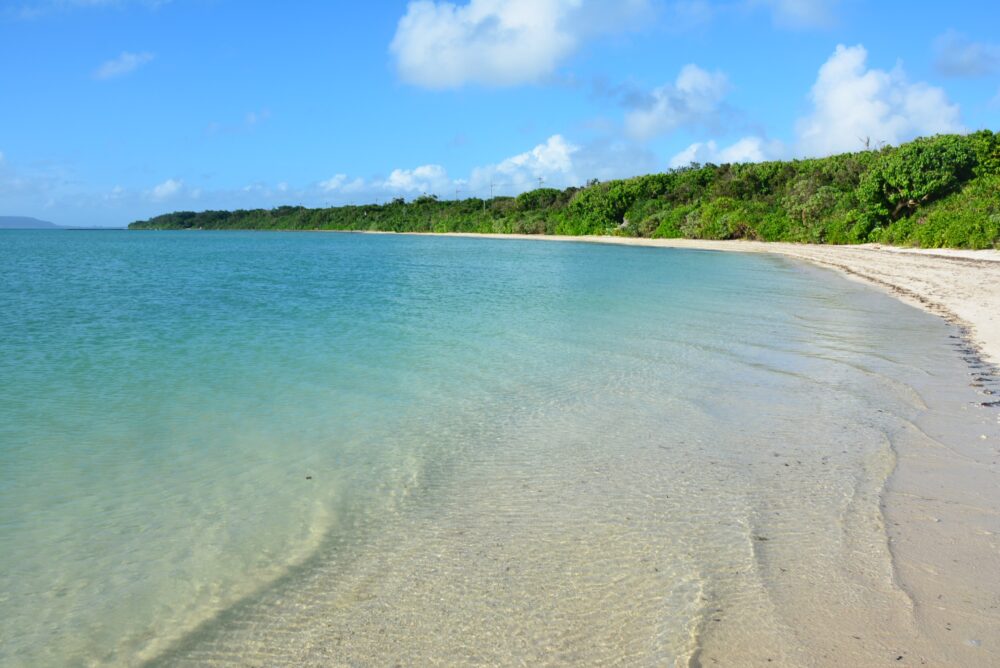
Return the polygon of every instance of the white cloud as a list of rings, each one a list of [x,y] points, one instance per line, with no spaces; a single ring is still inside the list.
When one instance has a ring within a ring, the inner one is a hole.
[[[763,6],[771,10],[774,22],[779,26],[793,28],[802,28],[823,27],[831,25],[834,21],[835,7],[839,4],[839,0],[750,0],[752,5]]]
[[[0,164],[0,200],[28,211],[44,202],[52,202],[62,219],[72,224],[91,225],[122,224],[176,210],[236,209],[269,208],[282,205],[331,206],[386,201],[399,195],[411,199],[426,192],[443,198],[488,197],[492,180],[495,196],[512,196],[537,187],[540,177],[546,186],[559,188],[581,184],[589,178],[610,179],[651,172],[658,166],[655,156],[637,143],[607,139],[578,146],[555,134],[529,150],[475,169],[465,178],[451,177],[441,165],[429,164],[410,169],[394,169],[388,176],[365,178],[343,174],[299,187],[285,182],[253,182],[244,186],[203,190],[177,177],[170,178],[148,189],[127,186],[93,189],[71,171],[54,166],[20,175],[7,163]]]
[[[94,78],[101,80],[105,80],[126,75],[136,70],[149,62],[155,58],[153,54],[146,52],[139,53],[123,52],[116,58],[107,61],[94,71]]]
[[[154,187],[151,191],[151,197],[156,200],[163,200],[171,198],[177,195],[183,189],[183,182],[170,178]]]
[[[334,192],[347,193],[357,192],[363,189],[365,184],[363,179],[357,178],[349,180],[347,174],[338,174],[330,178],[320,182],[318,185],[323,192],[330,193]],[[281,192],[286,192],[289,186],[285,183],[279,183],[277,189]]]
[[[809,155],[826,155],[839,152],[860,150],[867,138],[874,143],[897,144],[919,135],[964,131],[959,119],[959,107],[949,101],[943,90],[921,82],[909,83],[900,66],[891,71],[866,68],[867,52],[862,45],[851,47],[840,46],[821,68],[810,95],[814,108],[811,114],[798,122],[797,131],[800,152]]]
[[[569,143],[559,134],[551,136],[544,144],[538,145],[531,150],[507,159],[497,165],[497,172],[503,174],[510,174],[524,172],[536,177],[548,174],[561,173],[566,174],[572,171],[572,156],[579,148]]]
[[[784,153],[784,146],[776,140],[769,141],[759,137],[749,136],[740,139],[731,145],[721,149],[715,141],[699,142],[692,144],[671,158],[669,164],[672,169],[686,166],[692,163],[707,163],[722,164],[731,163],[758,162],[780,158]]]
[[[669,163],[670,168],[677,168],[686,166],[695,163],[713,162],[705,154],[717,152],[717,144],[713,141],[707,142],[696,142],[691,144],[686,148],[672,157]]]
[[[418,0],[408,4],[406,13],[399,22],[389,50],[396,57],[398,72],[405,82],[429,88],[451,88],[473,83],[491,86],[507,86],[533,82],[553,73],[560,62],[575,50],[583,39],[592,34],[616,30],[649,10],[648,0],[499,0],[472,0],[464,6],[442,1]]]
[[[709,72],[693,64],[688,64],[682,68],[674,83],[665,85],[654,90],[630,112],[625,115],[625,127],[630,136],[640,140],[647,140],[687,125],[713,125],[717,123],[720,106],[729,88],[728,78],[721,72]]]
[[[953,30],[949,30],[935,40],[935,66],[938,71],[947,76],[968,77],[986,76],[1000,72],[1000,44],[974,42]]]
[[[783,151],[782,143],[775,141],[767,141],[759,137],[744,137],[720,152],[719,157],[722,163],[753,162],[760,162],[778,157]]]
[[[655,168],[655,158],[633,144],[597,142],[583,147],[574,144],[557,134],[528,150],[493,163],[473,168],[467,178],[451,177],[442,165],[430,164],[410,169],[400,168],[392,170],[387,177],[367,180],[339,174],[317,184],[317,194],[339,201],[373,201],[384,197],[413,196],[426,193],[449,199],[457,194],[462,197],[512,196],[540,186],[561,188],[582,183],[589,178],[612,178],[635,175],[637,169],[651,171]]]
[[[552,135],[545,143],[536,146],[530,150],[503,160],[499,163],[474,169],[469,179],[469,185],[475,192],[488,190],[491,182],[498,186],[498,193],[513,194],[538,187],[540,182],[546,186],[559,187],[578,183],[580,179],[574,166],[574,156],[580,151],[579,147],[566,141],[562,135]]]
[[[396,169],[391,172],[388,178],[379,184],[381,188],[395,192],[412,192],[429,193],[444,192],[450,188],[451,182],[445,169],[439,165],[429,164],[410,169]]]
[[[605,166],[615,153],[611,151],[599,151],[600,155],[586,156],[587,152],[558,135],[553,135],[544,142],[527,151],[504,159],[496,163],[474,168],[467,178],[452,177],[442,165],[429,164],[411,168],[396,168],[383,178],[364,179],[341,173],[315,184],[315,195],[338,201],[372,201],[389,196],[414,196],[426,193],[448,198],[455,196],[457,190],[462,197],[489,197],[492,188],[493,195],[513,195],[539,186],[539,178],[546,186],[563,187],[582,182],[577,156],[584,157],[585,169],[591,170],[595,164]],[[633,168],[637,161],[633,154],[626,163]]]
[[[467,177],[452,177],[442,165],[430,164],[410,169],[400,168],[392,170],[387,177],[366,180],[339,174],[315,185],[315,194],[334,201],[372,201],[386,197],[434,194],[442,198],[467,197],[512,196],[540,186],[561,188],[580,184],[590,178],[616,178],[634,175],[638,171],[653,171],[656,166],[656,158],[634,143],[614,142],[595,142],[580,147],[557,134],[528,150],[493,163],[473,168]]]

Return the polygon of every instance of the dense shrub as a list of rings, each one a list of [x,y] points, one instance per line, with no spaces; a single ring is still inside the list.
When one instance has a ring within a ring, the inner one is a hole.
[[[973,168],[977,165],[975,143],[968,137],[952,135],[918,139],[897,148],[884,149],[880,157],[862,177],[858,189],[861,216],[862,234],[869,234],[873,231],[914,212],[919,208],[953,191],[973,176]]]
[[[921,139],[897,147],[806,160],[727,165],[695,165],[662,173],[565,189],[542,188],[511,197],[442,201],[427,195],[407,203],[400,197],[386,204],[312,209],[288,206],[267,210],[177,212],[131,224],[131,229],[312,229],[512,233],[578,235],[606,234],[667,238],[755,239],[817,243],[856,243],[874,240],[900,244],[986,248],[1000,245],[1000,136],[987,130],[964,136],[944,135]]]
[[[880,236],[880,240],[887,243],[908,244],[926,247],[951,247],[990,248],[998,245],[1000,241],[1000,175],[993,174],[976,178],[958,193],[929,206],[918,214],[898,221],[887,228]]]

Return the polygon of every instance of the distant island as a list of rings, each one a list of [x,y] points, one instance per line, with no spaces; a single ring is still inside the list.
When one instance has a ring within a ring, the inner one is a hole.
[[[0,229],[62,229],[62,226],[46,221],[31,217],[17,216],[0,216]]]
[[[837,244],[874,242],[925,247],[998,248],[1000,239],[1000,135],[986,129],[967,135],[937,135],[900,145],[816,159],[754,163],[693,165],[667,172],[564,189],[541,188],[508,198],[441,200],[424,195],[408,202],[400,197],[389,203],[312,209],[298,206],[232,211],[176,212],[132,223],[128,229],[216,229],[503,233],[566,235],[610,235],[659,238],[738,239]]]

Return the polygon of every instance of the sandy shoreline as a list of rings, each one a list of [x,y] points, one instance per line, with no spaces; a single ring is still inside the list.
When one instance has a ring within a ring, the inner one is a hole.
[[[1000,515],[1000,412],[995,402],[1000,396],[997,366],[1000,361],[1000,251],[914,250],[874,246],[823,246],[737,241],[661,240],[627,238],[500,235],[450,235],[509,239],[558,240],[669,248],[778,254],[838,271],[849,278],[877,286],[905,302],[939,316],[960,328],[963,338],[951,344],[969,369],[969,388],[947,384],[936,387],[924,419],[909,424],[891,443],[895,463],[879,498],[880,522],[892,556],[893,580],[906,601],[890,619],[880,620],[860,635],[879,637],[900,650],[898,663],[893,656],[885,665],[1000,665]],[[842,657],[850,655],[852,648],[842,645],[833,651]],[[828,656],[831,666],[839,662]]]
[[[722,596],[710,586],[691,600],[704,602],[704,609],[691,614],[691,658],[670,665],[964,666],[1000,664],[1000,410],[985,405],[1000,397],[1000,377],[979,356],[997,360],[1000,252],[908,251],[874,247],[823,247],[742,242],[496,235],[447,235],[779,254],[788,257],[773,264],[804,281],[831,281],[839,292],[862,293],[877,332],[901,332],[912,322],[936,338],[910,355],[901,340],[895,355],[865,354],[867,343],[821,359],[843,365],[854,386],[817,371],[806,385],[820,388],[809,402],[795,405],[796,430],[770,434],[754,447],[774,448],[774,463],[733,469],[731,482],[759,475],[754,485],[775,494],[746,524],[724,525],[747,534],[746,548],[752,568],[731,571]],[[621,629],[684,606],[664,602],[675,574],[657,547],[657,537],[694,533],[708,525],[697,512],[707,507],[740,507],[736,500],[714,492],[679,513],[680,502],[655,506],[679,479],[722,481],[728,474],[713,461],[676,477],[663,451],[697,454],[698,438],[675,438],[666,422],[625,435],[622,425],[641,424],[587,405],[576,421],[559,422],[555,433],[525,425],[502,440],[507,445],[475,458],[439,497],[450,503],[413,514],[401,512],[358,558],[319,554],[309,567],[222,614],[218,623],[206,623],[150,665],[266,664],[271,665],[344,665],[350,659],[438,657],[521,648],[522,656],[570,664],[582,647],[602,649],[630,664],[647,655],[657,632],[623,635]],[[850,488],[829,486],[839,473],[822,460],[792,453],[837,454],[841,447],[867,453]],[[886,295],[844,283],[831,270],[870,284],[957,325],[982,348],[977,355],[956,329],[896,303]],[[711,442],[738,443],[747,423],[721,413],[710,416]],[[603,442],[640,442],[648,436],[649,445],[606,460]],[[827,515],[807,515],[811,503],[846,500],[838,522]],[[856,411],[825,421],[824,412],[848,394],[858,401]],[[569,424],[580,426],[570,457],[557,447]],[[649,489],[639,495],[615,496],[616,481],[634,491],[648,475]],[[691,552],[694,541],[677,554],[698,563],[713,563],[711,554]],[[563,595],[521,598],[526,582]],[[701,482],[673,498],[697,498]],[[738,405],[754,401],[737,391],[728,403]],[[593,628],[599,641],[572,633]],[[650,412],[671,415],[671,405],[663,404]],[[894,329],[879,308],[899,318]],[[887,403],[866,387],[882,387]],[[601,607],[592,606],[594,592],[602,592]],[[786,517],[812,517],[800,526]],[[639,252],[655,264],[659,253]],[[638,317],[652,327],[651,312]],[[641,636],[643,645],[622,642]]]
[[[603,236],[562,236],[542,235],[449,233],[438,236],[583,242],[635,246],[754,253],[772,253],[795,258],[836,270],[855,280],[860,280],[887,290],[905,302],[920,307],[962,327],[970,342],[976,346],[984,358],[995,365],[1000,365],[1000,250],[913,249],[873,245],[843,246],[746,241],[739,240],[723,241],[683,239],[657,239]]]

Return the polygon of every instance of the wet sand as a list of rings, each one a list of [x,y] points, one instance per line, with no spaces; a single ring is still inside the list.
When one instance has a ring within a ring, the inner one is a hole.
[[[454,481],[440,503],[405,519],[354,560],[322,559],[291,586],[280,586],[228,613],[161,658],[163,665],[366,665],[424,658],[426,664],[509,664],[518,661],[543,665],[932,665],[937,666],[1000,665],[1000,409],[990,404],[1000,396],[998,372],[986,358],[999,359],[997,323],[1000,253],[910,252],[871,246],[843,248],[778,244],[496,235],[503,239],[541,239],[780,254],[867,281],[956,325],[940,335],[953,349],[926,348],[933,360],[907,360],[906,369],[867,358],[864,348],[825,349],[846,375],[857,369],[890,394],[910,395],[913,413],[888,414],[878,394],[859,393],[857,413],[824,423],[824,393],[799,407],[762,406],[746,415],[758,428],[724,419],[705,428],[734,430],[717,438],[737,443],[742,432],[767,434],[768,410],[813,416],[798,429],[745,445],[747,453],[775,450],[773,467],[713,461],[676,495],[670,485],[683,478],[670,462],[697,461],[699,449],[657,428],[625,455],[613,459],[594,444],[614,439],[624,425],[644,423],[624,410],[582,414],[554,432],[576,444],[572,459],[554,445],[548,417],[532,432],[503,439],[521,449],[499,449]],[[745,538],[746,559],[715,584],[726,592],[724,597],[666,567],[670,564],[719,566],[717,550],[680,541],[672,553],[654,550],[663,536],[685,537],[719,529],[703,509],[740,505],[728,495],[749,479],[753,489],[776,492],[749,524],[720,528]],[[829,489],[830,467],[849,449],[872,451],[852,490]],[[819,373],[833,396],[857,391],[829,369]],[[664,627],[683,631],[691,653],[675,651],[685,639],[661,637]],[[818,511],[832,497],[843,507],[836,521]],[[687,513],[663,513],[670,497],[685,499]],[[664,440],[681,457],[663,460]],[[868,447],[880,433],[887,441],[878,448]],[[540,484],[566,478],[580,485]],[[804,267],[823,281],[825,270]],[[836,322],[819,322],[817,329],[836,328]]]
[[[843,617],[831,619],[829,643],[814,637],[821,654],[810,657],[833,666],[853,655],[836,637],[847,627],[858,626],[851,637],[861,645],[876,637],[878,645],[901,648],[888,665],[1000,665],[1000,368],[1000,250],[909,249],[876,245],[830,246],[766,242],[513,235],[488,235],[497,238],[541,239],[731,252],[771,253],[805,261],[888,291],[901,300],[941,317],[960,328],[951,345],[968,366],[969,390],[959,387],[938,394],[926,419],[914,421],[907,434],[892,446],[897,461],[879,500],[897,585],[904,596],[895,619],[874,619],[865,612],[865,598],[838,611],[865,622],[858,625]],[[887,596],[888,592],[869,591],[870,596]],[[724,657],[739,662],[740,655]]]

